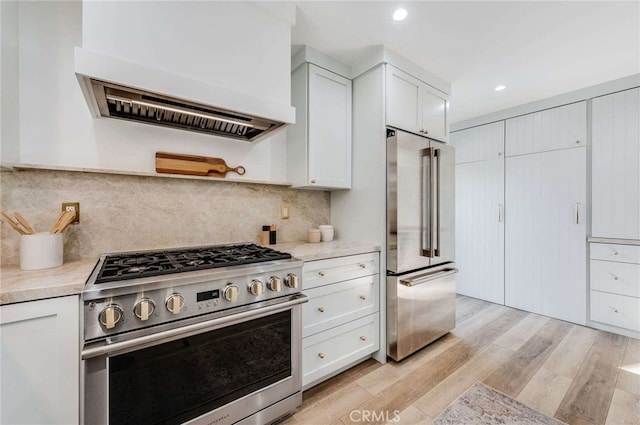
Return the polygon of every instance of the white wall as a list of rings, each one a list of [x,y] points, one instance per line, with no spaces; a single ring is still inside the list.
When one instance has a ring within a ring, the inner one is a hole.
[[[290,23],[248,2],[238,4],[227,2],[57,2],[19,2],[19,18],[20,162],[31,164],[153,172],[155,168],[155,151],[164,151],[222,157],[232,166],[243,164],[247,170],[244,179],[279,182],[286,181],[286,131],[281,131],[254,144],[194,133],[105,118],[95,119],[91,117],[74,72],[74,47],[79,46],[128,60],[177,72],[243,93],[290,103]],[[157,30],[150,41],[139,34],[143,20]],[[187,31],[193,42],[173,43],[173,37],[179,31]],[[156,13],[140,18],[145,12],[139,8],[159,9]],[[190,24],[178,27],[177,22]]]
[[[7,165],[18,162],[19,158],[18,133],[18,107],[19,103],[18,76],[18,3],[13,1],[0,1],[0,124],[0,164]]]

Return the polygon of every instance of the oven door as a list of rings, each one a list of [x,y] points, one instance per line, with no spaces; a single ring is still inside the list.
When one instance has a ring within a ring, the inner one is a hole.
[[[301,403],[301,305],[307,298],[299,294],[274,305],[198,322],[133,338],[85,346],[83,353],[83,416],[85,424],[198,424],[265,423],[289,412]]]

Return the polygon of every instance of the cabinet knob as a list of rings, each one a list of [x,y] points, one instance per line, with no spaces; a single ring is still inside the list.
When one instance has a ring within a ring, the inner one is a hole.
[[[363,269],[366,268],[366,264],[363,263],[359,263],[358,266]]]
[[[323,271],[319,271],[318,274],[321,276],[325,276],[325,273]]]
[[[617,281],[618,280],[619,280],[618,276],[614,275],[613,278],[613,279]]]
[[[322,313],[325,311],[323,307],[319,307],[318,310],[321,314]]]
[[[310,182],[313,184],[317,183],[316,182],[316,179],[312,179]]]
[[[428,130],[424,130],[424,132],[423,130],[424,134],[429,134]]]
[[[502,152],[500,152],[499,151],[498,156],[502,156]]]
[[[580,144],[581,143],[580,140],[576,140],[575,142],[576,144]]]
[[[325,357],[324,353],[320,352],[322,353],[318,353],[318,357],[322,359]]]
[[[616,313],[620,312],[619,311],[618,308],[613,308],[613,312]]]
[[[360,297],[358,297],[362,300],[366,300],[366,296],[364,295],[360,295]]]
[[[360,336],[360,338],[363,342],[364,341],[366,340],[366,336]]]
[[[614,251],[614,253],[613,253],[616,257],[618,255],[618,251]]]

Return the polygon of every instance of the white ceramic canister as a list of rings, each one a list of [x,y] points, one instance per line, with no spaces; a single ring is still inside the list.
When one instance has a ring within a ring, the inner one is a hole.
[[[63,233],[52,234],[47,232],[41,232],[35,234],[25,235],[21,235],[20,242],[20,268],[23,270],[34,270],[51,268],[63,265]]]
[[[334,236],[334,230],[332,225],[318,225],[321,235],[321,239],[323,242],[332,241]]]
[[[319,243],[321,240],[321,231],[318,229],[310,229],[309,228],[307,241],[310,243]]]

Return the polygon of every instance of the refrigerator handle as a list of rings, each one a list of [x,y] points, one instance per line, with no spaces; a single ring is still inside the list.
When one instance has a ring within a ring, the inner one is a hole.
[[[422,210],[421,219],[421,255],[429,258],[433,257],[434,252],[433,247],[433,202],[432,198],[433,190],[433,170],[432,155],[433,151],[430,147],[420,150],[420,154],[422,162],[422,199],[421,206]]]
[[[435,174],[436,184],[435,191],[432,191],[432,195],[434,207],[434,235],[432,240],[434,241],[434,256],[436,257],[440,256],[440,236],[441,232],[440,225],[441,222],[440,217],[440,195],[441,169],[440,162],[441,154],[440,149],[434,149],[433,155],[436,163]]]
[[[436,273],[432,272],[417,276],[418,277],[407,279],[399,279],[399,283],[406,286],[410,287],[415,286],[421,284],[450,275],[457,273],[459,269],[453,268],[448,268],[444,270]]]

